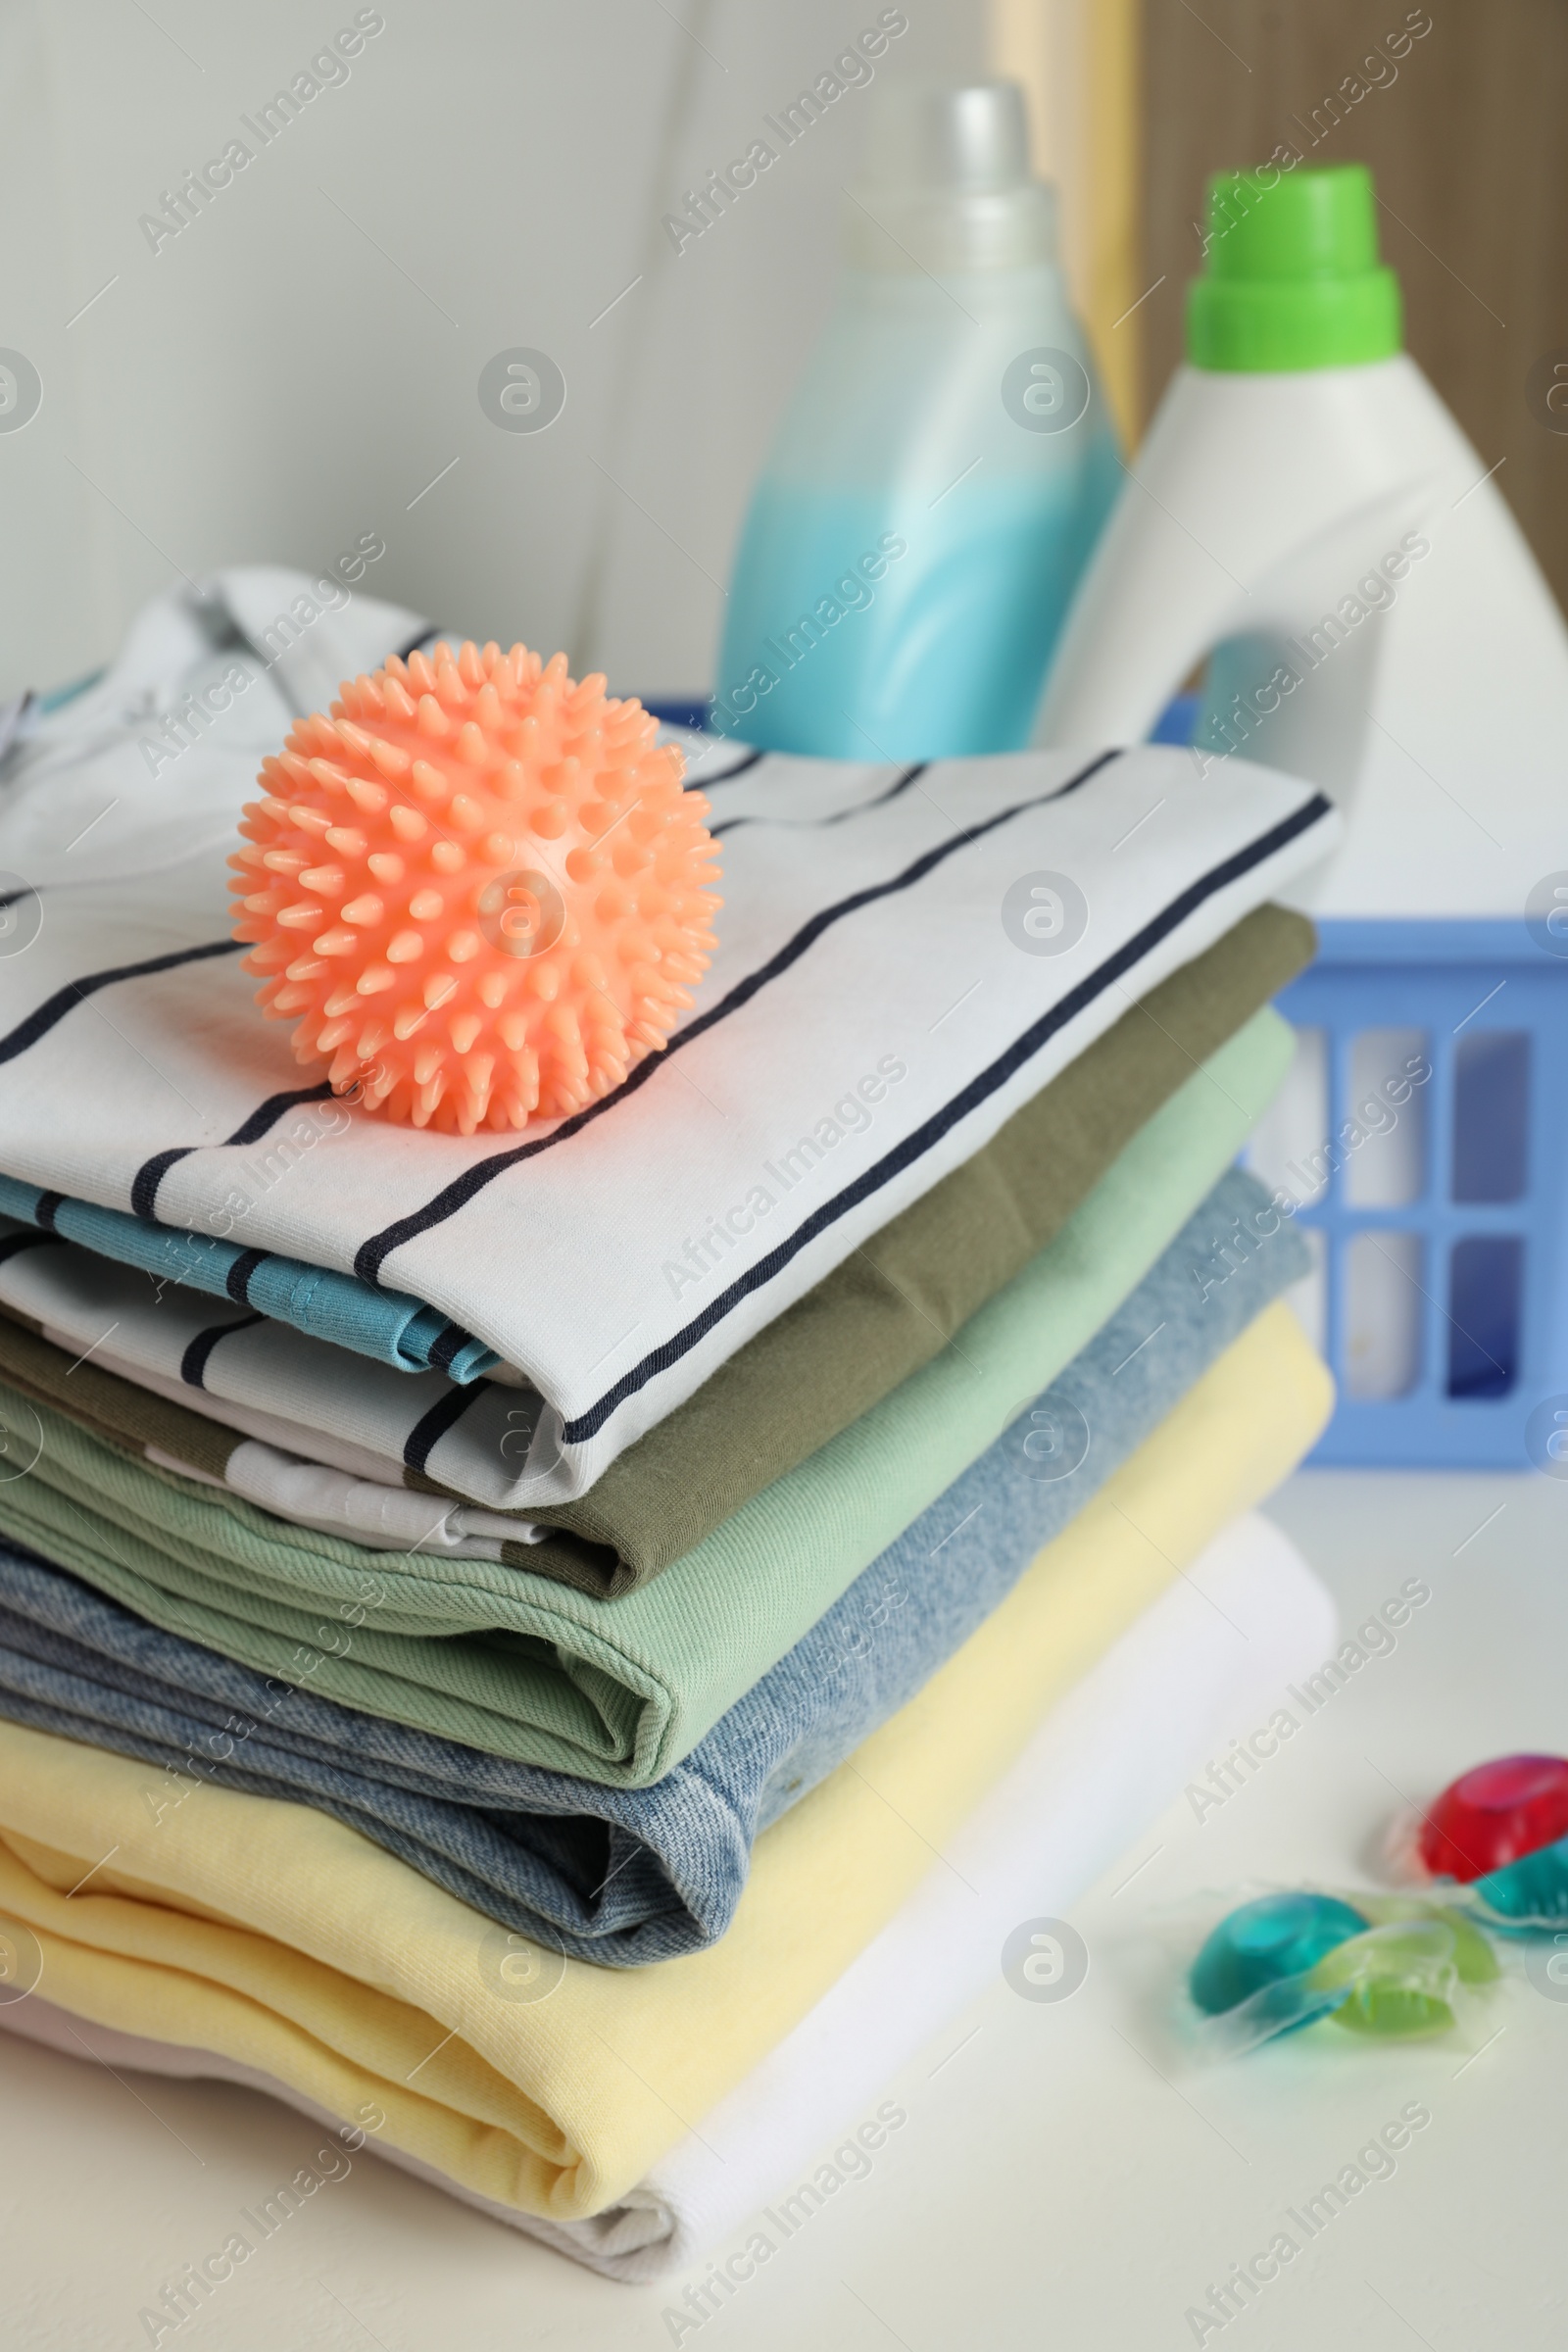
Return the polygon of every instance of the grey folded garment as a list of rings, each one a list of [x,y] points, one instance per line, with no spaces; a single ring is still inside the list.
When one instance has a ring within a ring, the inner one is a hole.
[[[614,1788],[511,1761],[333,1704],[146,1623],[63,1571],[14,1549],[0,1548],[0,1715],[148,1761],[152,1805],[183,1803],[205,1777],[263,1795],[302,1800],[340,1818],[490,1917],[575,1956],[624,1967],[699,1949],[725,1932],[745,1884],[754,1838],[832,1770],[927,1681],[1000,1601],[1043,1544],[1060,1530],[1262,1308],[1307,1269],[1306,1250],[1285,1225],[1215,1280],[1214,1235],[1258,1228],[1267,1198],[1250,1176],[1229,1172],[1131,1296],[1032,1408],[851,1586],[842,1597],[664,1778],[644,1788]]]

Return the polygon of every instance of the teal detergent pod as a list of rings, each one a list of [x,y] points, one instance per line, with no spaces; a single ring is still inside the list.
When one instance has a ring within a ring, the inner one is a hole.
[[[1024,747],[1057,631],[1121,478],[1115,437],[1057,267],[1054,191],[1030,177],[1022,94],[1013,83],[964,88],[891,86],[873,91],[866,167],[845,209],[845,261],[836,308],[796,391],[749,507],[732,575],[711,718],[717,730],[771,749],[841,759],[909,760]]]

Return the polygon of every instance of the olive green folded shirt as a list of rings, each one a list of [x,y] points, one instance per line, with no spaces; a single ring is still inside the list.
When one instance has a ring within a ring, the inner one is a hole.
[[[1267,905],[1128,1009],[1115,1025],[1008,1120],[992,1141],[907,1208],[735,1354],[721,1372],[626,1450],[580,1499],[537,1511],[535,1518],[612,1553],[637,1582],[681,1556],[747,1500],[819,1447],[929,1360],[1050,1241],[1146,1121],[1228,1039],[1312,958],[1316,934],[1303,916]]]

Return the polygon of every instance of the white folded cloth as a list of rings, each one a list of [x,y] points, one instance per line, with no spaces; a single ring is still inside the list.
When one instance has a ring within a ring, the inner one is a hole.
[[[270,1446],[245,1439],[228,1455],[222,1479],[150,1444],[145,1449],[146,1460],[201,1484],[238,1496],[294,1525],[405,1555],[416,1550],[457,1557],[502,1559],[507,1544],[538,1543],[547,1531],[528,1523],[367,1479],[282,1453]]]
[[[691,772],[711,795],[724,866],[718,949],[688,1021],[610,1098],[512,1139],[418,1132],[356,1110],[285,1147],[306,1093],[281,1025],[262,1018],[228,931],[222,849],[278,727],[256,683],[177,757],[150,765],[113,678],[47,721],[12,759],[0,791],[0,864],[37,891],[42,925],[0,962],[0,1169],[31,1184],[415,1295],[496,1350],[542,1397],[520,1478],[535,1504],[580,1495],[617,1453],[693,1392],[741,1345],[989,1138],[1128,1007],[1332,847],[1340,820],[1315,789],[1241,760],[1200,774],[1183,752],[1030,753],[898,769],[704,748]],[[142,616],[126,654],[145,711],[245,657],[238,612],[255,601],[248,574],[221,574],[199,614],[178,595]],[[315,673],[340,631],[361,667],[373,630],[354,604],[312,624]]]
[[[881,2096],[901,2066],[991,1982],[1009,1932],[1030,1919],[1060,1918],[1155,1819],[1209,1754],[1333,1646],[1334,1601],[1289,1540],[1255,1512],[1233,1522],[1063,1699],[905,1906],[798,2027],[612,2210],[574,2225],[522,2217],[453,2185],[428,2166],[389,2148],[378,2153],[612,2278],[644,2283],[684,2267],[745,2226],[779,2243],[788,2227],[768,2214],[808,2182],[839,2131],[899,2107]],[[265,2089],[335,2130],[338,2121],[273,2079],[211,2052],[144,2039],[73,2018],[34,1995],[0,2005],[0,2027],[72,2054],[164,2075],[221,2078]]]

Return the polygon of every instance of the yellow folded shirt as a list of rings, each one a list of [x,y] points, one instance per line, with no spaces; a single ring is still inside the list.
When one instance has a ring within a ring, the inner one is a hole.
[[[758,1843],[750,1882],[729,1934],[712,1949],[628,1973],[564,1960],[499,1929],[351,1830],[309,1808],[200,1785],[172,1810],[143,1765],[58,1738],[0,1723],[0,1912],[33,1932],[43,1956],[39,1992],[79,2016],[127,2032],[222,2052],[281,2080],[347,2121],[379,2108],[383,2137],[487,2198],[561,2220],[589,2216],[619,2198],[801,2019],[904,1902],[951,1833],[1020,1751],[1045,1713],[1225,1523],[1262,1497],[1309,1449],[1333,1402],[1330,1379],[1286,1307],[1276,1303],[1228,1350],[919,1694]]]

